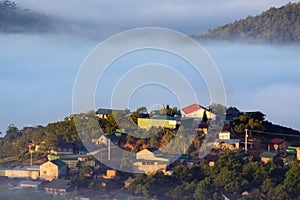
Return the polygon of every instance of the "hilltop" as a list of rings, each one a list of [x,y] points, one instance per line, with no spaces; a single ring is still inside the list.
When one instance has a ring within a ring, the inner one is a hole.
[[[266,11],[256,16],[249,16],[245,19],[238,20],[228,24],[209,30],[206,34],[196,37],[205,40],[235,40],[256,41],[279,42],[293,42],[300,41],[300,2],[298,3],[289,3],[284,6],[277,8],[272,7]]]
[[[67,117],[62,121],[51,123],[44,127],[40,126],[31,127],[27,127],[20,130],[16,127],[12,125],[9,126],[4,138],[0,140],[0,159],[13,158],[18,157],[20,162],[28,157],[28,145],[32,143],[35,144],[41,144],[41,149],[46,150],[56,149],[62,144],[71,144],[78,149],[84,147],[80,140],[89,141],[99,137],[99,124],[105,134],[115,137],[117,131],[122,129],[119,146],[132,152],[136,152],[148,147],[164,148],[177,133],[183,131],[187,122],[182,121],[182,126],[174,128],[170,127],[153,127],[142,132],[151,137],[141,138],[135,137],[141,134],[141,130],[130,123],[137,123],[138,118],[149,119],[149,114],[144,115],[146,108],[142,107],[133,112],[116,111],[113,115],[110,111],[105,118],[100,117],[96,123],[91,119],[96,116],[101,116],[104,114],[99,114],[100,108],[97,112],[93,111]],[[236,138],[243,139],[247,128],[257,140],[265,141],[277,137],[284,139],[295,145],[299,144],[300,132],[283,126],[273,124],[265,119],[265,115],[259,111],[255,112],[242,112],[234,107],[227,108],[219,104],[216,108],[219,107],[227,113],[224,128],[231,131]],[[193,139],[193,143],[187,151],[191,155],[197,154],[205,135],[202,134],[203,128],[209,126],[209,123],[203,122],[199,126],[199,135]],[[88,135],[79,135],[74,121],[76,116],[84,119],[81,126],[88,130]],[[162,116],[163,119],[174,120],[180,120],[180,116],[175,118],[179,113],[176,107],[169,109],[168,116]],[[129,118],[133,119],[130,122]],[[117,122],[121,122],[119,125]]]

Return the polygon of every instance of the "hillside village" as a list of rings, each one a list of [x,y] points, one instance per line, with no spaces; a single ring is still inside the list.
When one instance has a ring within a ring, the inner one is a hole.
[[[13,138],[10,144],[19,148],[19,159],[23,160],[20,166],[13,166],[17,161],[10,160],[14,156],[2,157],[0,164],[0,179],[1,189],[6,188],[17,194],[28,190],[51,196],[69,199],[106,199],[143,198],[176,199],[184,193],[164,193],[163,197],[159,197],[155,192],[137,191],[136,187],[145,187],[140,181],[141,176],[135,173],[146,174],[143,181],[160,174],[168,179],[177,177],[176,181],[181,180],[183,171],[188,171],[198,167],[204,171],[208,171],[207,167],[215,171],[225,159],[240,159],[242,166],[257,163],[262,167],[267,166],[269,171],[270,162],[273,168],[283,172],[282,176],[290,169],[285,167],[300,163],[300,153],[299,132],[272,124],[264,119],[264,115],[260,112],[241,112],[237,109],[232,107],[228,108],[218,104],[214,104],[207,108],[197,104],[193,104],[179,110],[175,108],[165,107],[160,110],[154,110],[148,113],[146,108],[142,107],[133,112],[99,108],[96,112],[91,112],[70,116],[65,119],[65,123],[71,123],[77,117],[87,123],[91,123],[90,118],[96,118],[104,133],[99,133],[89,128],[90,137],[80,136],[81,140],[74,136],[68,141],[62,136],[50,139],[46,132],[47,127],[37,126],[25,127],[21,130],[17,130],[16,127],[10,126],[6,136],[1,141],[2,145],[9,138]],[[226,185],[219,187],[224,189],[211,193],[218,199],[235,199],[250,198],[254,195],[259,195],[262,199],[278,194],[274,191],[271,195],[267,189],[257,190],[248,184],[248,189],[226,189]],[[205,138],[210,136],[215,127],[221,127],[213,142],[213,150],[203,157],[199,156],[199,151]],[[167,143],[171,142],[179,132],[184,133],[186,138],[191,138],[190,146],[180,145],[163,151]],[[135,157],[128,158],[114,153],[113,144],[127,151],[135,153]],[[135,132],[140,129],[144,130],[145,134],[150,134],[149,138],[137,138],[129,134],[130,131]],[[125,124],[115,123],[124,117],[129,117],[139,128],[125,126],[131,123],[125,120]],[[197,192],[198,185],[192,193],[194,199],[203,199]],[[117,170],[111,167],[113,165],[125,170]],[[197,173],[193,172],[190,177],[197,177]],[[23,146],[24,155],[20,156]],[[203,194],[205,198],[211,194]],[[152,131],[157,135],[150,135]],[[192,196],[187,195],[187,200]],[[74,129],[68,127],[69,131]]]

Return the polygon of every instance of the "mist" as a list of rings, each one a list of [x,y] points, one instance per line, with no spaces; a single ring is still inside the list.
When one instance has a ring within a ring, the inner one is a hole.
[[[17,6],[22,9],[29,9],[36,13],[40,13],[47,22],[51,22],[51,28],[40,32],[38,28],[12,32],[8,31],[0,33],[0,82],[1,86],[0,91],[1,96],[0,131],[4,134],[9,124],[13,123],[20,128],[27,125],[46,124],[60,120],[72,113],[72,97],[73,85],[80,66],[91,50],[103,40],[115,33],[132,28],[147,26],[157,26],[175,29],[184,33],[194,35],[206,32],[210,28],[250,15],[256,15],[272,6],[278,7],[284,5],[288,1],[245,1],[241,2],[237,0],[227,1],[219,0],[214,2],[200,1],[190,1],[185,3],[170,1],[163,2],[149,1],[127,1],[115,2],[112,7],[112,1],[98,1],[94,0],[86,1],[73,0],[61,1],[55,0],[42,2],[35,0],[22,1],[16,0]],[[300,115],[297,111],[297,101],[300,97],[299,62],[299,45],[251,44],[220,42],[206,42],[202,44],[218,68],[223,79],[227,97],[227,106],[235,106],[244,111],[260,110],[267,115],[267,119],[273,122],[300,130]],[[156,85],[147,85],[134,92],[129,102],[129,108],[133,109],[144,104],[148,107],[157,103],[169,104],[173,106],[178,106],[178,98],[167,88]],[[123,62],[127,63],[127,68],[111,67],[103,78],[104,84],[100,82],[98,88],[96,96],[96,107],[109,107],[112,90],[119,79],[137,60],[141,65],[149,59],[135,59],[141,55],[137,55],[125,60],[121,60],[118,66]],[[173,67],[187,79],[196,92],[200,103],[206,106],[210,103],[209,94],[202,78],[196,77],[188,64],[175,59],[165,60],[158,56],[156,62],[162,62]]]
[[[19,7],[29,9],[45,15],[55,21],[55,24],[54,29],[68,32],[68,34],[80,34],[86,37],[107,37],[118,32],[133,28],[142,27],[162,27],[177,30],[189,35],[197,35],[205,33],[208,29],[217,27],[251,15],[256,15],[262,12],[272,6],[279,7],[289,2],[285,0],[272,0],[268,1],[252,0],[247,0],[243,1],[235,0],[226,1],[222,0],[213,1],[197,0],[186,1],[170,0],[162,2],[160,1],[154,1],[124,0],[120,1],[102,0],[101,1],[95,0],[82,1],[80,0],[67,0],[63,1],[57,0],[47,0],[42,2],[38,0],[14,0]],[[290,2],[297,2],[294,0]]]
[[[0,131],[5,133],[7,126],[12,123],[20,127],[37,124],[46,125],[50,122],[61,120],[72,113],[72,98],[73,86],[80,66],[88,54],[100,41],[65,35],[43,34],[38,35],[26,34],[1,34],[0,39],[1,44],[0,61],[0,90],[1,98]],[[227,97],[227,106],[237,106],[241,111],[261,111],[267,115],[267,119],[275,123],[298,129],[300,129],[300,115],[297,108],[300,95],[299,65],[300,61],[298,54],[300,47],[296,45],[275,45],[243,44],[224,42],[202,43],[218,68],[223,79]],[[111,93],[118,79],[136,63],[149,63],[149,58],[141,59],[140,55],[136,54],[140,59],[138,60],[134,57],[130,57],[111,67],[103,77],[104,84],[99,81],[99,88],[103,87],[103,91],[98,90],[96,96],[96,107],[110,107]],[[166,88],[148,85],[135,92],[129,102],[130,110],[142,105],[150,106],[156,103],[168,103],[173,106],[178,106],[178,102],[175,96]],[[168,61],[165,56],[159,55],[157,62],[165,63],[178,70],[189,81],[196,92],[200,103],[207,106],[211,102],[204,82],[200,84],[197,77],[193,77],[193,72],[185,62],[180,62],[172,59]],[[120,68],[122,62],[127,65]]]

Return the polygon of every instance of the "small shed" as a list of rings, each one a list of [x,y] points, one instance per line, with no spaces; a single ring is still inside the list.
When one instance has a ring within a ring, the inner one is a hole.
[[[266,163],[267,163],[275,158],[278,154],[274,152],[265,152],[261,153],[259,157],[261,158],[261,162]]]

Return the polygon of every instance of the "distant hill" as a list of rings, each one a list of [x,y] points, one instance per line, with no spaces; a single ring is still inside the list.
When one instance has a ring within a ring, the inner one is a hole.
[[[236,40],[257,41],[280,42],[289,42],[300,41],[300,2],[298,3],[289,3],[279,8],[271,8],[257,16],[249,16],[245,19],[239,20],[232,23],[227,24],[208,31],[207,33],[196,38],[204,39],[223,40]]]
[[[50,19],[44,15],[31,11],[27,9],[22,9],[17,6],[13,1],[6,0],[4,1],[0,1],[0,32],[12,33],[25,32],[45,32],[51,30],[52,26],[52,23]]]

